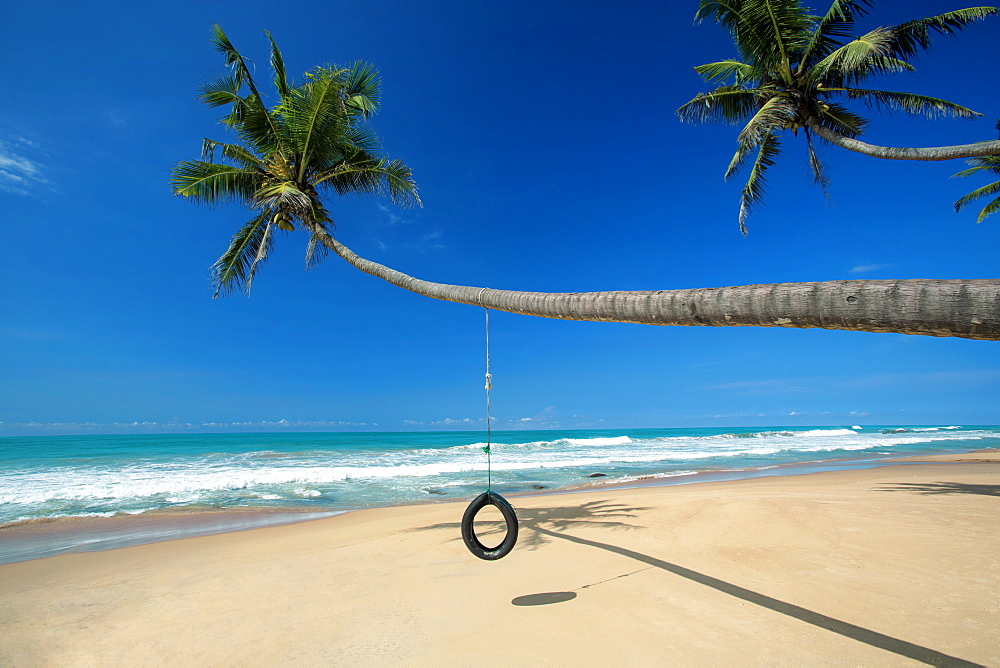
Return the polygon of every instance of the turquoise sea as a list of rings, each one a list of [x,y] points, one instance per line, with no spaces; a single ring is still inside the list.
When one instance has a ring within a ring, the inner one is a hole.
[[[442,432],[212,434],[0,437],[0,563],[83,549],[99,549],[194,534],[223,531],[329,515],[366,507],[470,499],[487,487],[485,432]],[[712,478],[786,474],[835,467],[869,467],[888,457],[1000,447],[1000,426],[866,426],[848,425],[840,427],[806,427],[584,430],[493,432],[491,454],[492,488],[505,495],[565,490],[611,483],[674,484]],[[809,468],[788,466],[813,461]]]

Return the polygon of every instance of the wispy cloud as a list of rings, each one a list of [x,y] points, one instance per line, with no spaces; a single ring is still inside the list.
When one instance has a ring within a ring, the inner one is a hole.
[[[767,415],[763,413],[735,413],[731,414],[716,414],[708,416],[713,419],[733,419],[753,417],[767,417]]]
[[[849,411],[845,412],[829,411],[790,411],[787,415],[790,417],[843,417],[850,418],[865,417],[872,414],[867,411]]]
[[[383,215],[387,223],[391,226],[402,224],[406,224],[412,221],[409,218],[401,214],[399,209],[388,206],[380,202],[379,201],[376,205],[378,209]]]
[[[863,265],[857,265],[849,269],[849,273],[854,274],[868,273],[893,266],[889,264],[867,264]]]
[[[836,385],[836,389],[851,390],[896,386],[915,387],[932,385],[944,388],[960,389],[983,384],[992,384],[1000,382],[1000,368],[986,368],[982,369],[959,369],[947,371],[896,373],[884,373],[844,380]]]
[[[717,391],[727,391],[742,395],[808,391],[809,388],[790,380],[784,379],[765,379],[759,380],[727,383],[705,386],[703,389]]]
[[[480,418],[476,419],[470,418],[445,418],[437,420],[429,421],[407,419],[403,420],[403,424],[407,426],[423,427],[424,426],[442,426],[446,427],[457,426],[468,426],[481,424],[485,424],[485,418]],[[492,417],[492,421],[497,420]]]
[[[21,195],[32,195],[42,186],[48,186],[50,182],[44,176],[42,166],[34,159],[27,157],[28,154],[37,153],[36,144],[30,140],[20,137],[15,137],[13,141],[0,141],[0,189],[9,192]]]

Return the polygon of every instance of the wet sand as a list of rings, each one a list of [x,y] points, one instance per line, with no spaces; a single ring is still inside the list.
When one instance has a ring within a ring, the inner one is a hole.
[[[521,537],[512,554],[497,562],[478,561],[463,547],[458,528],[465,504],[436,504],[367,510],[298,524],[169,541],[100,552],[77,553],[0,566],[0,665],[276,665],[290,663],[357,665],[667,664],[680,665],[1000,665],[1000,452],[982,451],[969,454],[915,458],[899,466],[664,487],[604,488],[580,493],[512,498],[521,520]]]

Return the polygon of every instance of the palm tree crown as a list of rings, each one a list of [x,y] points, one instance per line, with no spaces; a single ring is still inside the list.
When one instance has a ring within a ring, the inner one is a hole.
[[[915,69],[908,61],[929,47],[932,34],[951,35],[975,21],[997,13],[995,7],[976,7],[911,21],[891,27],[879,27],[863,35],[852,38],[856,19],[865,15],[873,0],[834,0],[824,16],[815,16],[798,0],[701,0],[696,21],[711,19],[728,29],[740,57],[694,67],[707,82],[719,84],[714,90],[699,95],[677,109],[681,120],[697,122],[720,121],[744,124],[738,136],[738,147],[724,175],[729,178],[749,162],[749,177],[741,193],[740,230],[746,235],[745,221],[751,207],[761,201],[765,186],[765,173],[780,153],[780,136],[783,130],[803,130],[815,181],[825,189],[827,181],[812,142],[813,131],[853,138],[863,134],[867,121],[844,106],[841,100],[862,100],[868,107],[902,111],[910,114],[970,118],[981,115],[958,104],[918,94],[862,88],[861,83],[873,76]]]
[[[221,28],[215,25],[211,40],[229,68],[222,76],[201,86],[199,98],[210,107],[230,106],[221,123],[237,134],[238,143],[225,143],[209,139],[203,140],[201,159],[179,162],[172,171],[171,184],[174,194],[210,205],[236,201],[252,209],[254,216],[234,235],[228,249],[211,267],[215,296],[241,288],[249,293],[253,277],[273,246],[275,230],[290,231],[300,228],[312,232],[306,253],[307,268],[323,257],[326,250],[315,233],[334,224],[321,199],[321,193],[386,195],[395,203],[410,207],[420,203],[410,169],[400,161],[382,157],[378,139],[367,123],[379,104],[379,77],[373,66],[359,62],[348,67],[322,66],[305,73],[303,83],[289,82],[280,50],[268,32],[277,103],[268,108],[247,65],[247,60],[237,52]]]

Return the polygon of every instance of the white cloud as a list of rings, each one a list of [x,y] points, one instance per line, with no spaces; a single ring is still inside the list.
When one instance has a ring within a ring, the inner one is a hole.
[[[788,392],[803,392],[809,389],[790,380],[784,379],[765,379],[761,380],[734,382],[705,386],[704,389],[718,391],[731,391],[737,394],[758,394]]]
[[[6,142],[0,142],[0,189],[20,195],[30,195],[41,186],[48,186],[49,182],[44,176],[40,164],[24,155],[22,147],[15,148]],[[18,136],[17,141],[27,147],[34,147],[34,143]]]
[[[380,203],[376,203],[377,208],[384,214],[390,226],[394,226],[400,224],[404,224],[409,222],[406,218],[399,213],[399,210],[379,202]]]
[[[431,425],[443,425],[447,426],[476,424],[484,421],[484,419],[476,419],[466,418],[458,419],[446,418],[441,420],[430,422]]]
[[[887,264],[869,264],[867,265],[857,265],[851,268],[848,272],[852,274],[867,273],[892,266]]]

